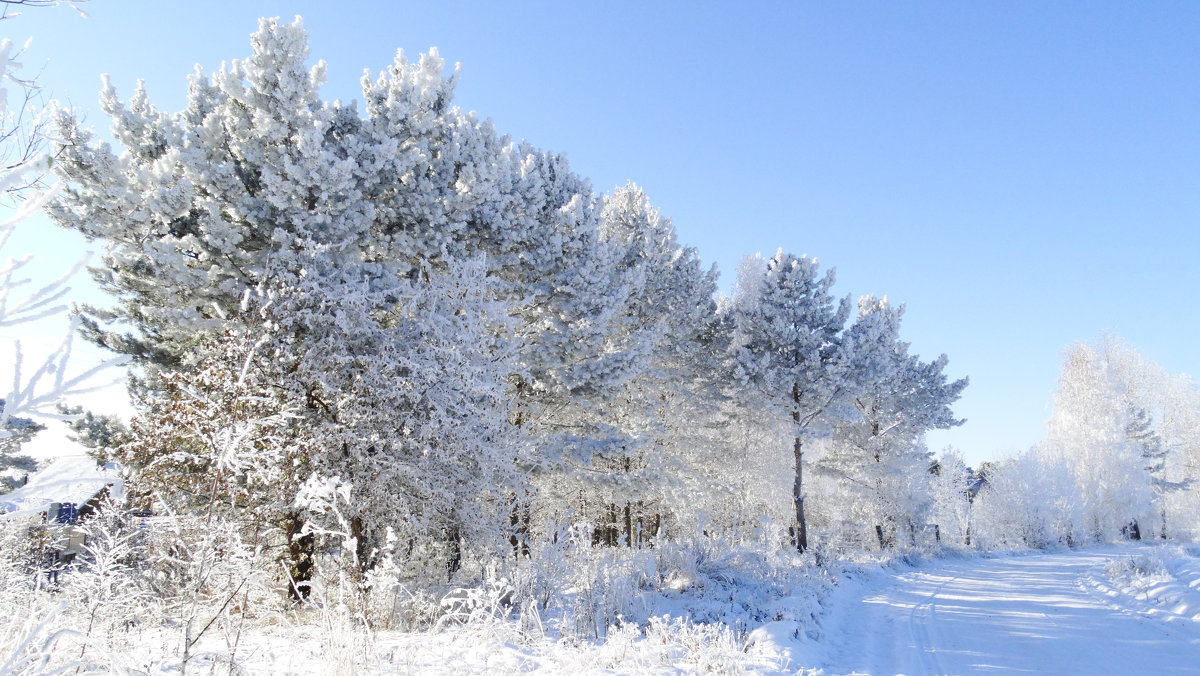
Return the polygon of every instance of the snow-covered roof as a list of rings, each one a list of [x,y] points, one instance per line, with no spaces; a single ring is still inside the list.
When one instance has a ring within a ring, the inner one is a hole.
[[[69,502],[83,505],[108,486],[113,497],[119,497],[123,494],[124,486],[116,464],[98,466],[93,458],[84,455],[60,457],[43,469],[30,476],[27,484],[7,494],[0,495],[0,519],[13,518],[37,513],[46,510],[51,503],[57,502],[62,503]]]

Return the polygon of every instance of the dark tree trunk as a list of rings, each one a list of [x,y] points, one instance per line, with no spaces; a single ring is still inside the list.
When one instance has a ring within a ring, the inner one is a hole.
[[[657,514],[652,515],[648,513],[647,504],[643,501],[639,501],[635,503],[635,516],[634,531],[636,542],[639,548],[643,546],[652,546],[652,537],[657,534],[651,530],[656,528],[656,526],[652,526],[659,518]]]
[[[799,410],[800,396],[798,384],[794,384],[792,394],[794,405],[792,414],[793,422],[797,426],[794,441],[794,450],[795,472],[793,488],[793,498],[795,513],[795,523],[791,530],[792,541],[797,550],[803,554],[808,548],[807,526],[804,508],[803,471],[803,442],[800,432],[801,415]]]
[[[355,553],[358,569],[360,573],[364,573],[370,569],[373,565],[373,553],[374,549],[365,532],[362,518],[357,516],[350,519],[350,532],[355,541]]]
[[[452,579],[453,575],[461,569],[461,533],[459,527],[455,524],[447,528],[445,532],[449,551],[447,565],[448,583]]]
[[[511,528],[509,541],[513,550],[514,558],[529,557],[530,553],[528,538],[530,520],[530,509],[528,504],[523,504],[519,496],[513,492],[510,496],[511,503],[510,524]],[[526,416],[523,404],[529,392],[529,386],[525,378],[516,375],[514,388],[515,400],[515,409],[512,422],[515,427],[522,427],[526,421]]]
[[[510,524],[511,528],[509,541],[513,549],[514,558],[529,557],[530,553],[528,542],[528,533],[530,517],[529,506],[522,504],[517,496],[513,494],[511,502]]]
[[[289,594],[294,600],[303,601],[307,599],[311,590],[310,583],[313,575],[314,563],[315,537],[310,533],[302,534],[304,523],[298,515],[292,514],[287,517],[284,528],[287,539],[288,555],[287,567],[291,579],[289,589]]]
[[[1127,539],[1136,540],[1141,540],[1140,528],[1136,520],[1131,520],[1129,524],[1122,528],[1123,533]]]
[[[799,436],[794,441],[795,475],[793,487],[793,498],[795,513],[795,523],[792,529],[792,540],[798,551],[802,553],[808,549],[807,525],[804,507],[803,478],[803,463],[802,440]]]
[[[615,504],[611,503],[605,503],[601,508],[597,523],[594,525],[592,539],[593,546],[602,546],[609,547],[614,546],[617,537],[616,532],[616,518],[617,508]]]
[[[616,547],[619,541],[619,530],[618,526],[620,514],[620,508],[614,503],[609,505],[608,521],[606,531],[606,545],[610,547]]]

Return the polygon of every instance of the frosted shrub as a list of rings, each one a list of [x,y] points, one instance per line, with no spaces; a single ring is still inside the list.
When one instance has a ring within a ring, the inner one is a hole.
[[[32,520],[0,520],[0,675],[53,673],[57,669],[74,668],[81,656],[79,639],[82,635],[73,628],[79,625],[80,614],[72,606],[69,593],[66,600],[50,592],[47,571],[46,547],[52,536],[45,529],[34,526]],[[71,583],[73,572],[62,577],[64,585]]]
[[[32,521],[6,520],[0,522],[0,606],[17,603],[32,591],[33,587],[40,582],[39,575],[44,563],[36,535],[31,531]]]
[[[63,639],[74,636],[74,631],[55,628],[62,623],[62,615],[66,604],[48,605],[39,604],[32,595],[28,600],[34,603],[29,606],[9,606],[10,616],[0,620],[0,676],[18,676],[62,673],[78,665],[68,655]]]
[[[438,600],[431,591],[414,587],[398,582],[382,584],[377,577],[366,591],[366,615],[371,626],[378,629],[390,629],[408,632],[423,630],[432,626],[437,622],[442,609]]]
[[[698,584],[703,570],[710,566],[714,554],[711,544],[701,539],[681,543],[677,542],[664,543],[655,551],[658,562],[658,568],[663,587],[676,591],[683,591]]]
[[[779,571],[767,561],[768,552],[774,552],[774,548],[736,543],[722,537],[705,537],[701,536],[686,541],[665,543],[656,550],[660,569],[668,586],[674,586],[689,579],[695,584],[731,582],[746,576],[768,576]]]
[[[0,520],[0,675],[47,673],[53,668],[72,665],[62,640],[72,632],[62,629],[65,603],[54,600],[44,589],[45,579],[42,556],[31,528],[32,520]]]
[[[355,584],[344,575],[336,583],[316,586],[307,603],[310,608],[314,608],[318,619],[320,653],[324,658],[325,666],[320,673],[354,675],[362,672],[375,652],[374,635],[364,614],[355,607],[358,599],[358,590]]]
[[[439,628],[453,623],[464,624],[491,624],[506,620],[510,614],[513,597],[513,589],[506,580],[487,580],[481,587],[468,589],[455,589],[443,598],[440,605],[445,611],[437,624]]]
[[[144,527],[148,529],[145,563],[150,591],[157,599],[162,618],[177,631],[175,649],[184,670],[192,659],[200,656],[198,649],[220,639],[223,644],[222,662],[234,663],[243,629],[249,619],[261,619],[280,611],[286,583],[282,578],[283,568],[266,553],[281,550],[282,536],[267,530],[244,532],[239,525],[214,513],[209,519],[175,515],[158,517]]]
[[[562,573],[570,566],[574,559],[590,550],[590,540],[585,529],[579,526],[570,526],[561,529],[551,540],[534,549],[529,558],[515,563],[508,559],[510,575],[517,599],[523,605],[532,604],[540,611],[546,610],[552,600],[558,597],[563,589]]]
[[[514,589],[504,579],[492,579],[475,588],[453,590],[442,599],[441,604],[444,613],[438,621],[435,630],[440,631],[447,630],[470,637],[471,642],[478,645],[510,645],[537,646],[544,643],[546,637],[536,606],[530,605],[519,619],[514,620]]]
[[[1126,557],[1115,557],[1108,559],[1105,565],[1106,576],[1111,580],[1119,580],[1125,578],[1148,578],[1153,579],[1169,577],[1168,570],[1160,554],[1156,552],[1152,554],[1139,554]]]
[[[716,538],[705,538],[695,541],[665,544],[657,549],[658,568],[662,581],[660,594],[681,603],[692,621],[721,622],[737,627],[768,621],[787,619],[808,622],[813,620],[807,606],[827,583],[820,568],[813,566],[812,555],[797,555],[792,549],[779,549],[766,545],[736,544]],[[809,597],[800,603],[789,597]]]
[[[638,622],[647,615],[646,604],[638,592],[648,584],[653,572],[653,560],[648,553],[635,550],[605,548],[579,552],[570,562],[569,572],[564,581],[566,585],[557,601],[562,614],[555,624],[562,635],[580,638],[606,638],[609,628],[631,621]]]
[[[436,622],[441,610],[437,597],[431,590],[422,588],[405,580],[400,566],[395,562],[390,539],[388,547],[377,565],[365,573],[361,585],[361,602],[364,616],[372,627],[378,629],[395,629],[403,631],[414,631],[426,629]]]
[[[129,649],[127,629],[140,624],[143,619],[157,615],[155,603],[144,578],[145,535],[125,521],[117,505],[108,500],[93,517],[78,526],[85,536],[83,551],[71,569],[61,574],[61,589],[63,597],[69,601],[76,616],[76,624],[87,645],[98,646],[103,653],[122,652]],[[88,665],[87,649],[81,649],[80,658]]]
[[[529,559],[524,559],[511,566],[511,602],[520,609],[522,626],[528,631],[541,631],[543,619],[562,636],[589,639],[606,637],[609,628],[627,622],[642,622],[649,616],[643,591],[658,588],[658,572],[653,550],[601,547],[592,547],[588,528],[577,525],[562,530],[556,539],[536,548]]]
[[[589,601],[586,607],[591,613],[594,626],[599,630],[598,637],[606,636],[607,628],[628,621],[641,622],[648,613],[647,601],[641,590],[656,588],[656,574],[654,558],[652,552],[623,549],[614,549],[602,553],[593,559],[590,579],[585,581],[589,587]]]
[[[698,673],[711,674],[743,674],[746,666],[746,637],[735,634],[729,627],[718,624],[698,624],[684,618],[671,618],[664,616],[651,618],[645,632],[647,642],[661,644],[666,648],[672,665],[678,668],[681,662]]]

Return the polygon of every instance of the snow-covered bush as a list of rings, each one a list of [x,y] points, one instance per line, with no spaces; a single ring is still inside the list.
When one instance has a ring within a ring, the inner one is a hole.
[[[732,675],[744,673],[746,668],[747,637],[723,624],[696,623],[687,618],[663,616],[650,618],[645,630],[645,641],[657,647],[662,654],[657,658],[664,663],[675,665],[686,665],[699,673]]]
[[[0,618],[0,674],[33,674],[48,671],[52,658],[56,666],[62,662],[61,642],[64,637],[62,621],[63,603],[39,592],[47,582],[44,555],[37,541],[32,520],[0,519],[0,608],[5,609]]]
[[[1165,579],[1169,577],[1168,569],[1160,554],[1155,553],[1140,553],[1127,556],[1109,558],[1105,564],[1105,575],[1111,580],[1119,582],[1124,580],[1128,583],[1128,578],[1142,578]]]
[[[28,597],[29,604],[6,605],[7,616],[0,620],[0,676],[28,676],[63,673],[78,666],[78,661],[71,659],[78,654],[73,651],[69,652],[69,640],[76,637],[76,632],[61,627],[66,603],[53,603],[38,595]]]
[[[988,465],[981,471],[985,481],[971,504],[972,544],[984,549],[1047,548],[1057,546],[1074,546],[1089,540],[1079,507],[1080,503],[1074,478],[1066,466],[1035,448],[1010,460]]]
[[[976,480],[958,452],[952,449],[947,449],[938,460],[935,474],[931,482],[931,498],[932,502],[930,518],[931,522],[937,525],[940,542],[944,547],[959,548],[969,546],[971,541],[972,496],[971,489]]]
[[[565,568],[552,568],[546,560],[536,569],[544,579],[533,581],[521,580],[523,589],[541,590],[532,600],[534,609],[543,600],[547,603],[538,615],[559,635],[585,639],[603,639],[611,628],[627,622],[639,623],[649,615],[642,590],[654,588],[654,556],[649,550],[618,548],[592,548],[590,539],[576,538],[568,543],[554,558],[565,564]]]
[[[444,613],[438,599],[439,587],[427,585],[430,575],[413,569],[413,557],[409,555],[402,558],[394,532],[389,532],[385,538],[383,549],[375,565],[364,574],[360,584],[361,602],[361,612],[372,628],[383,630],[419,631],[427,629],[435,624]],[[437,555],[437,566],[440,570],[445,558]]]
[[[61,596],[69,602],[74,615],[79,617],[77,630],[86,644],[104,647],[105,652],[125,652],[129,647],[126,630],[131,627],[157,624],[161,619],[160,599],[154,597],[147,583],[146,534],[129,521],[117,501],[105,500],[91,516],[82,520],[77,528],[84,539],[83,549],[67,571],[60,573]]]

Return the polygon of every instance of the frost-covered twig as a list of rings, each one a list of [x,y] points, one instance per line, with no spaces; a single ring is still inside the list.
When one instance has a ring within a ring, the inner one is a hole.
[[[78,662],[71,662],[52,669],[50,663],[54,656],[56,643],[66,636],[79,634],[75,631],[63,629],[51,632],[50,627],[57,621],[67,604],[63,602],[46,614],[40,616],[30,613],[23,615],[14,613],[0,629],[0,659],[4,660],[0,665],[0,676],[14,676],[32,674],[49,676],[62,673],[76,666]]]
[[[16,74],[22,66],[17,59],[23,50],[7,39],[0,43],[0,191],[19,205],[13,215],[0,224],[0,252],[7,245],[18,225],[45,205],[54,195],[55,187],[41,189],[41,174],[49,165],[50,158],[44,153],[43,111],[35,109],[36,79],[23,79]],[[64,397],[93,391],[112,384],[88,385],[88,381],[102,370],[125,363],[125,357],[109,360],[75,375],[68,375],[67,363],[78,324],[73,321],[66,328],[66,335],[56,350],[30,370],[19,340],[15,341],[12,385],[0,406],[0,439],[8,435],[1,430],[15,415],[62,419],[54,408]],[[39,320],[66,315],[69,306],[64,302],[70,291],[69,280],[86,266],[88,257],[84,256],[56,279],[39,287],[26,274],[32,255],[8,258],[0,267],[0,328],[6,329],[28,325]],[[22,93],[21,106],[12,107],[9,94],[14,89]],[[60,4],[51,0],[27,0],[19,3],[35,6]]]
[[[78,416],[58,412],[55,407],[64,397],[81,395],[99,390],[119,382],[119,378],[96,383],[90,382],[95,376],[108,369],[126,364],[129,357],[122,356],[109,359],[78,373],[68,376],[68,364],[71,355],[73,340],[78,321],[72,319],[67,332],[59,346],[37,365],[32,374],[25,376],[23,368],[26,364],[20,340],[14,341],[14,356],[12,384],[0,411],[0,428],[14,416],[31,416],[48,419],[71,420]],[[8,436],[9,432],[0,429],[0,438]]]

